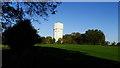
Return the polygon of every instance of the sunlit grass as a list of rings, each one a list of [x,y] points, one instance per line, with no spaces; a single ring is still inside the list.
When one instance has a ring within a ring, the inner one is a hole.
[[[9,49],[11,48],[7,45],[0,45],[0,49]]]
[[[119,58],[118,53],[118,47],[112,46],[103,46],[89,45],[81,45],[67,44],[62,45],[58,44],[36,44],[36,46],[50,47],[58,48],[63,49],[75,51],[78,51],[84,53],[84,54],[96,57],[110,60],[119,61],[118,58]]]

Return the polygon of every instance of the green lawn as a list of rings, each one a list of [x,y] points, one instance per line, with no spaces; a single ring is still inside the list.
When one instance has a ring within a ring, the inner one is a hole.
[[[51,47],[63,49],[67,50],[78,51],[83,53],[87,55],[94,56],[100,58],[111,60],[117,61],[120,61],[120,60],[118,60],[118,47],[112,46],[102,46],[88,45],[82,45],[68,44],[61,45],[59,44],[36,44],[35,46],[49,47]]]

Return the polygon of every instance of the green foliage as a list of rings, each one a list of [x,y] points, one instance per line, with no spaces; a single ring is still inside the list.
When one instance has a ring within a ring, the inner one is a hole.
[[[42,41],[41,42],[42,44],[46,44],[46,40],[45,37],[41,37]]]
[[[67,34],[63,36],[63,43],[66,44],[72,44],[72,39],[73,41],[71,34]]]
[[[86,34],[81,34],[78,32],[74,32],[70,34],[66,34],[62,37],[64,38],[59,38],[57,42],[55,43],[59,44],[62,44],[60,43],[65,44],[78,44],[91,45],[107,45],[110,43],[106,41],[105,42],[105,37],[104,33],[100,30],[89,30],[84,33]],[[55,39],[51,39],[53,38],[49,36],[47,37],[42,37],[42,44],[54,44],[55,42]]]
[[[46,44],[52,44],[52,37],[51,36],[47,36],[46,39]]]
[[[48,37],[41,37],[42,41],[41,43],[44,44],[54,44],[55,43],[55,39],[50,36],[46,36]]]
[[[76,32],[77,33],[74,32],[70,35],[72,35],[72,40],[73,38],[72,43],[75,44],[79,44],[80,39],[81,35],[80,33]]]
[[[55,39],[53,37],[52,41],[53,45],[55,43]]]
[[[7,45],[0,45],[0,49],[5,50],[9,49],[11,48]]]
[[[96,45],[104,45],[105,43],[105,37],[104,33],[100,30],[96,30],[98,29],[94,30],[89,30],[84,33],[86,34],[81,34],[77,32],[75,34],[75,32],[71,34],[67,34],[63,36],[63,43],[66,44],[83,44]]]
[[[58,44],[62,44],[63,43],[63,39],[61,38],[60,37],[56,43]]]
[[[110,45],[110,42],[109,41],[105,41],[105,45]]]
[[[93,45],[104,45],[105,41],[105,37],[104,33],[100,30],[96,30],[98,29],[94,30],[90,30],[86,31],[85,35],[86,33],[88,43],[89,43]]]

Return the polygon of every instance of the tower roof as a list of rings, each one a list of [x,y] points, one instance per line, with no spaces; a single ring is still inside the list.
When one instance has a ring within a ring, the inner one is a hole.
[[[53,23],[55,24],[59,23],[62,24],[64,23],[59,22],[55,22],[57,23]]]

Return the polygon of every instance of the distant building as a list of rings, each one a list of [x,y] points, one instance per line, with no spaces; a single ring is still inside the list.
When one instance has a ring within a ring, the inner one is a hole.
[[[63,24],[59,22],[55,23],[54,24],[54,30],[53,28],[54,32],[54,37],[56,43],[60,37],[61,39],[63,36]]]

